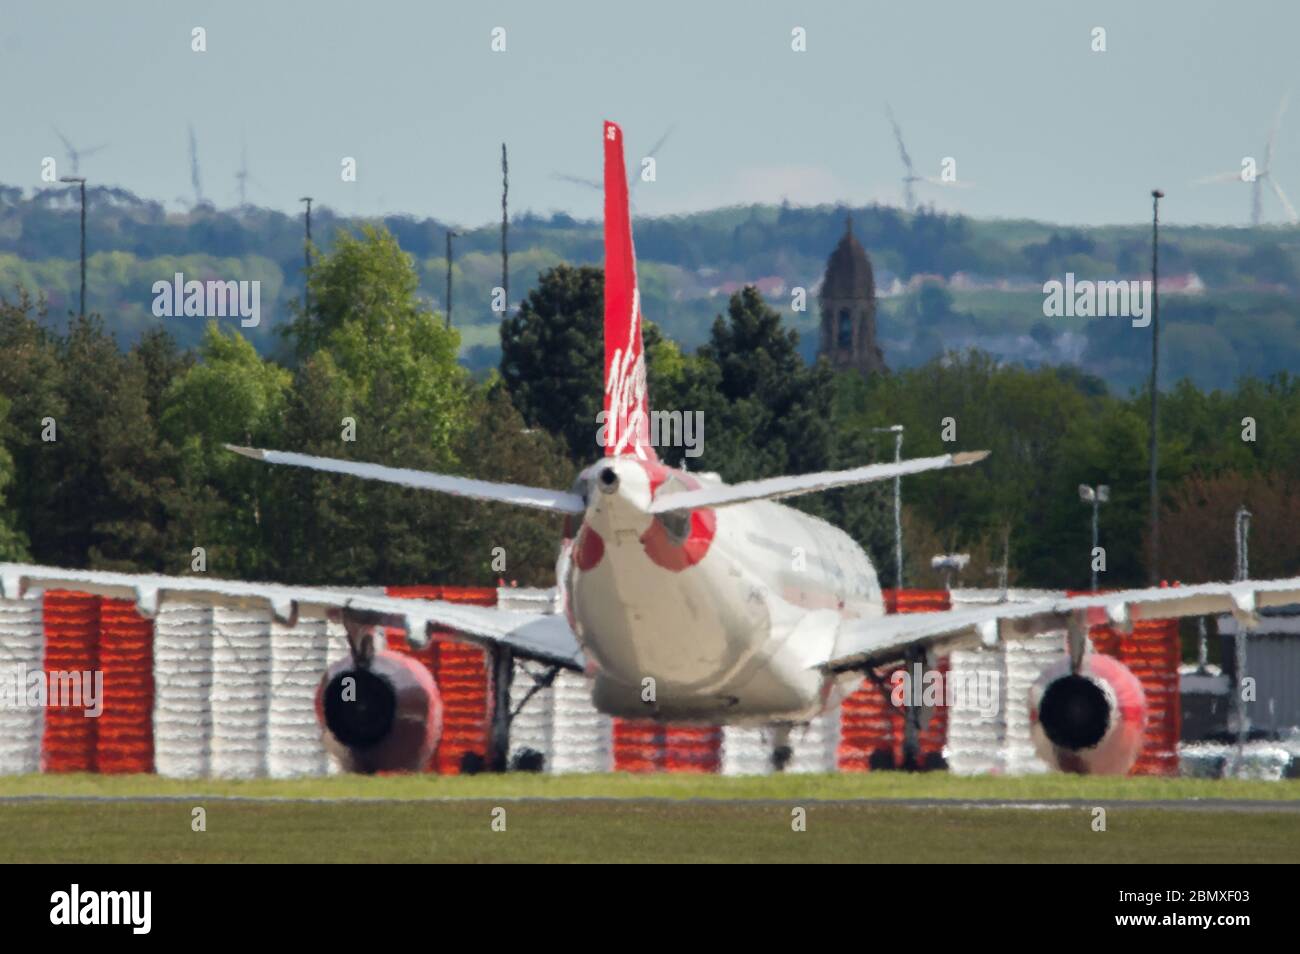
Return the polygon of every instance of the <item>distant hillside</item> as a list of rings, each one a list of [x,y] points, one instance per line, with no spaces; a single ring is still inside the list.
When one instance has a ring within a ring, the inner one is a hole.
[[[1150,271],[1150,242],[1147,227],[1064,228],[1031,221],[978,221],[924,211],[910,216],[894,208],[753,206],[635,223],[645,315],[689,349],[702,342],[731,289],[754,282],[801,334],[806,356],[816,350],[816,291],[827,257],[852,213],[855,231],[873,258],[880,295],[880,329],[887,361],[893,367],[914,366],[946,348],[976,346],[1013,362],[1078,364],[1122,390],[1141,383],[1150,334],[1117,319],[1044,318],[1042,282],[1070,273],[1095,280],[1142,277]],[[198,279],[259,279],[262,283],[262,326],[245,332],[264,353],[277,347],[276,333],[302,289],[302,218],[254,207],[220,210],[207,206],[178,214],[123,190],[97,187],[88,191],[88,301],[124,343],[164,320],[187,346],[199,340],[202,320],[153,317],[151,285],[179,273]],[[1162,228],[1161,273],[1172,282],[1161,298],[1164,382],[1190,377],[1201,387],[1228,387],[1239,377],[1300,368],[1300,229]],[[55,320],[75,309],[78,290],[78,208],[73,190],[50,189],[31,194],[0,186],[0,285],[8,295],[18,285],[47,298]],[[462,359],[474,368],[497,363],[497,317],[491,309],[492,287],[500,283],[500,235],[496,224],[463,231],[455,246],[453,316],[463,335]],[[510,291],[514,304],[535,284],[538,273],[562,261],[597,264],[601,257],[600,223],[523,213],[510,222]],[[418,264],[422,290],[436,310],[444,307],[446,222],[392,215],[382,220]],[[336,229],[360,224],[320,208],[313,213],[313,237],[327,248]],[[791,311],[791,291],[798,286],[809,290],[807,312]]]

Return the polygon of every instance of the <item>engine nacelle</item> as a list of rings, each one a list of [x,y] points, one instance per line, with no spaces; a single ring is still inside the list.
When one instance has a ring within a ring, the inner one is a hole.
[[[435,681],[426,668],[413,658],[386,651],[377,651],[366,666],[359,668],[351,658],[334,663],[325,673],[317,690],[316,707],[327,750],[350,772],[419,771],[427,764],[439,741],[442,728],[442,705]]]
[[[1038,755],[1055,769],[1080,774],[1126,774],[1136,760],[1142,747],[1147,714],[1145,694],[1140,681],[1123,663],[1113,657],[1091,652],[1085,658],[1079,674],[1072,674],[1067,659],[1047,669],[1029,690],[1031,730]]]

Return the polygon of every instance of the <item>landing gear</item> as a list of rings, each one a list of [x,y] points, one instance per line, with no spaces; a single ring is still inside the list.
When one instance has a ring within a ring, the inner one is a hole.
[[[907,649],[904,660],[910,694],[905,694],[903,705],[903,739],[901,764],[895,767],[891,748],[879,748],[870,755],[869,767],[874,770],[899,768],[906,771],[928,770],[934,767],[933,757],[923,761],[921,757],[920,733],[928,725],[933,709],[922,704],[925,674],[936,666],[932,654],[924,647],[915,645]],[[892,707],[896,705],[890,685],[874,667],[868,665],[864,669],[866,675],[879,691],[886,706]]]
[[[793,749],[790,743],[791,727],[787,725],[774,725],[772,729],[772,747],[770,757],[771,766],[774,772],[779,773],[783,772],[793,757]]]
[[[920,733],[928,725],[932,712],[931,708],[921,704],[921,689],[925,684],[924,677],[926,672],[933,667],[933,661],[925,647],[913,645],[907,649],[906,664],[913,681],[914,697],[908,700],[904,710],[904,727],[902,769],[906,771],[920,771],[922,767],[920,744]]]
[[[532,680],[532,684],[513,711],[510,705],[510,691],[514,676],[514,651],[507,646],[499,645],[490,649],[489,654],[492,673],[492,703],[490,734],[490,769],[494,772],[504,772],[510,769],[528,771],[540,771],[542,767],[542,754],[528,749],[512,766],[509,759],[510,727],[513,720],[536,693],[552,685],[561,668],[557,665],[549,666],[541,672],[534,672],[525,667],[524,671]]]

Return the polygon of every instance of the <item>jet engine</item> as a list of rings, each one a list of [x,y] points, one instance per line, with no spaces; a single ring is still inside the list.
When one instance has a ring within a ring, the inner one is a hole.
[[[1072,672],[1069,661],[1065,660],[1047,669],[1031,687],[1029,700],[1032,735],[1038,755],[1056,770],[1081,774],[1125,774],[1133,765],[1142,747],[1147,711],[1145,693],[1139,680],[1123,663],[1113,657],[1090,652],[1083,659],[1077,672]]]
[[[368,773],[387,771],[419,771],[426,765],[440,739],[442,727],[442,703],[435,682],[428,670],[413,658],[383,650],[338,661],[326,671],[317,690],[316,707],[326,747],[346,771]]]

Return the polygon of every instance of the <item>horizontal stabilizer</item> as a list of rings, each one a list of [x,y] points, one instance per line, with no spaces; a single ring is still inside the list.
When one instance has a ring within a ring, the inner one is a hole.
[[[478,500],[493,501],[561,513],[583,513],[586,507],[581,497],[567,492],[480,480],[367,463],[326,458],[297,453],[225,445],[227,449],[250,458],[268,463],[295,466],[320,471],[347,475],[444,493]]]
[[[709,485],[700,489],[668,494],[657,498],[650,505],[649,512],[653,514],[696,509],[702,507],[720,507],[757,500],[783,498],[840,487],[891,479],[912,474],[973,464],[988,456],[989,451],[975,451],[890,463],[874,464],[848,470],[761,479],[732,485]]]

